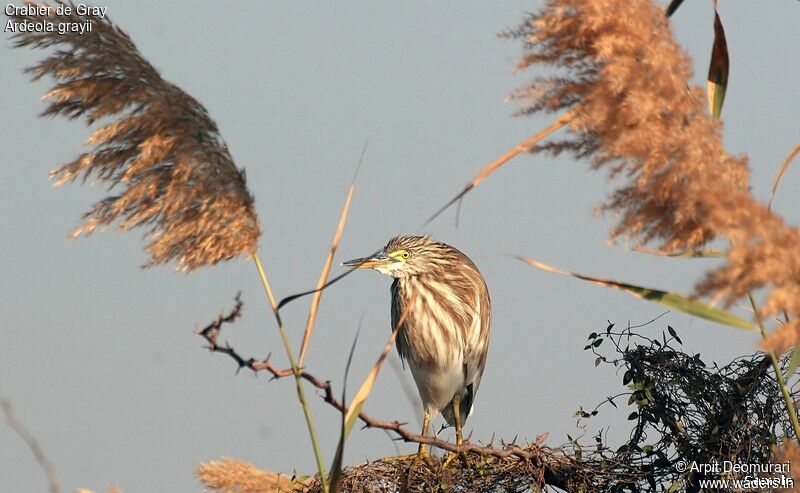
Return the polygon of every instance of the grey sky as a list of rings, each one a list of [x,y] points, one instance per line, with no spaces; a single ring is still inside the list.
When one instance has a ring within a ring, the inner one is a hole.
[[[551,117],[511,118],[515,106],[502,100],[531,74],[512,74],[520,45],[495,36],[538,7],[537,2],[236,2],[107,2],[101,4],[164,76],[200,100],[216,120],[239,166],[244,166],[262,224],[261,255],[278,297],[306,289],[316,283],[360,149],[370,143],[337,262],[372,252],[398,232],[412,232],[486,163],[549,123]],[[141,234],[98,233],[89,239],[66,240],[82,213],[105,192],[102,187],[72,186],[51,190],[46,171],[74,157],[89,132],[81,123],[37,118],[46,83],[29,84],[20,72],[43,54],[10,49],[7,33],[2,45],[0,147],[0,268],[0,395],[10,398],[57,468],[65,490],[114,484],[127,492],[200,490],[192,471],[202,461],[230,455],[269,470],[314,472],[313,458],[292,383],[236,373],[231,359],[206,353],[194,329],[230,307],[235,292],[243,290],[245,318],[222,334],[246,355],[286,360],[252,263],[242,259],[186,276],[165,267],[142,272]],[[487,279],[494,307],[494,329],[487,370],[466,430],[474,440],[529,438],[549,431],[552,446],[574,431],[573,410],[596,403],[619,389],[621,376],[593,367],[593,358],[581,350],[587,334],[610,321],[642,323],[665,311],[626,295],[533,269],[506,255],[523,254],[562,268],[687,292],[709,261],[654,258],[605,244],[611,218],[593,218],[590,212],[610,189],[604,178],[573,159],[522,156],[499,171],[465,199],[457,229],[452,210],[424,230],[471,255]],[[797,2],[722,2],[720,10],[729,40],[731,75],[723,116],[728,151],[749,153],[755,194],[766,199],[776,168],[797,141],[800,9]],[[340,387],[347,353],[361,319],[363,322],[348,388],[355,389],[375,360],[389,333],[388,279],[372,272],[357,272],[325,293],[307,361],[308,370]],[[756,337],[672,312],[645,330],[653,334],[671,323],[689,349],[719,362],[753,349]],[[0,426],[0,491],[45,491],[46,480],[25,445],[6,426]],[[711,2],[687,1],[674,18],[675,32],[696,61],[697,82],[703,83],[712,38]],[[386,367],[365,409],[376,417],[406,421],[416,430],[420,412],[409,404],[394,373]],[[381,430],[354,431],[347,448],[347,464],[396,453],[394,445]],[[335,449],[339,416],[310,392],[328,464]],[[784,178],[775,207],[797,225],[800,167]],[[283,314],[296,346],[306,319],[308,300],[288,305]],[[624,434],[627,410],[601,412],[595,423]]]

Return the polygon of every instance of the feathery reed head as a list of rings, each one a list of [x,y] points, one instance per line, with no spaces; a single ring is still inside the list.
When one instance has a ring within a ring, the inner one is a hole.
[[[747,190],[748,171],[745,159],[725,156],[719,138],[720,128],[706,113],[703,89],[687,87],[691,74],[691,61],[672,38],[668,20],[662,9],[649,0],[549,0],[541,13],[530,18],[509,35],[524,40],[525,53],[519,63],[520,69],[543,64],[554,66],[563,71],[561,76],[537,78],[529,85],[516,91],[513,96],[522,103],[521,114],[575,107],[577,116],[570,122],[571,137],[566,140],[542,145],[538,150],[573,151],[581,157],[591,157],[594,169],[607,168],[613,178],[627,177],[628,181],[611,195],[603,208],[621,215],[621,220],[611,235],[635,238],[642,242],[662,240],[666,249],[689,248],[710,240],[715,234],[703,221],[699,204],[686,201],[686,184],[711,179],[723,183],[728,189]]]
[[[53,5],[29,3],[50,9],[8,16],[12,22],[32,22],[53,25],[60,23],[91,23],[91,28],[83,33],[52,30],[19,32],[14,35],[15,47],[61,48],[26,71],[36,80],[48,74],[58,82],[44,97],[50,102],[43,115],[62,115],[72,119],[83,116],[89,125],[101,119],[114,120],[95,131],[86,142],[93,149],[50,173],[57,185],[92,176],[120,191],[96,203],[84,216],[85,222],[73,234],[90,233],[119,219],[119,229],[124,231],[141,226],[148,227],[150,266],[175,260],[182,270],[191,270],[255,251],[260,231],[253,198],[246,186],[244,170],[237,169],[215,123],[199,102],[176,86],[163,79],[138,51],[130,38],[106,17],[90,14],[78,15],[73,4],[58,2],[72,7],[70,15],[58,16]]]
[[[708,274],[697,287],[697,293],[722,298],[729,304],[750,292],[763,287],[770,288],[759,317],[786,314],[789,320],[767,339],[765,347],[779,352],[800,341],[800,230],[790,227],[749,194],[749,173],[746,158],[727,155],[721,143],[721,125],[706,112],[704,90],[690,86],[691,62],[673,38],[664,9],[650,0],[547,0],[544,10],[528,17],[521,26],[505,35],[522,40],[526,51],[519,63],[520,70],[545,64],[563,71],[559,76],[538,78],[512,95],[523,104],[519,114],[572,108],[575,115],[569,125],[569,138],[539,146],[536,151],[572,151],[580,157],[590,157],[594,168],[605,168],[621,184],[602,207],[621,216],[618,224],[612,231],[612,237],[625,236],[642,243],[659,240],[666,250],[692,249],[718,236],[730,240],[726,264]]]
[[[230,458],[224,458],[220,460],[213,460],[200,464],[196,471],[199,480],[207,490],[223,492],[258,493],[299,492],[308,491],[309,480],[304,481],[285,474],[263,471],[246,462]]]

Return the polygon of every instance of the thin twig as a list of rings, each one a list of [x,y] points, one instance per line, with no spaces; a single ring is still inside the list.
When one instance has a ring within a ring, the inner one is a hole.
[[[522,142],[505,153],[481,169],[460,192],[432,215],[425,222],[422,226],[423,228],[428,225],[446,210],[454,204],[461,201],[465,195],[475,188],[486,178],[499,168],[518,155],[531,150],[538,142],[547,137],[562,127],[574,118],[575,114],[575,110],[571,110],[560,117],[543,130]]]
[[[635,325],[628,325],[627,329],[629,330],[644,327],[649,325],[653,323],[659,319],[670,313],[670,310],[668,310],[663,312],[657,316],[648,321],[641,324]]]
[[[13,411],[11,401],[0,397],[0,404],[5,414],[7,424],[16,432],[29,448],[37,461],[44,471],[48,479],[50,492],[53,493],[58,493],[62,492],[54,466],[47,457],[39,443],[26,427],[17,419]]]
[[[725,252],[718,249],[701,249],[678,251],[659,249],[650,248],[642,246],[636,246],[632,248],[632,250],[639,253],[645,253],[658,256],[689,258],[720,258],[725,256]]]
[[[773,184],[770,196],[768,203],[768,208],[771,209],[772,204],[776,194],[777,188],[781,180],[783,175],[786,171],[791,163],[800,153],[800,143],[798,143],[783,162],[776,174]]]
[[[312,298],[311,304],[298,359],[298,366],[302,367],[313,330],[318,311],[323,289],[327,282],[333,262],[334,257],[340,243],[347,219],[354,192],[356,180],[367,148],[366,143],[360,157],[341,212],[336,230],[313,297]]]

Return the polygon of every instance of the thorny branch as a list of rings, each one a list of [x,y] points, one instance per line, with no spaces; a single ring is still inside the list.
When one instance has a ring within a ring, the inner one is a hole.
[[[469,442],[465,442],[459,446],[435,437],[424,436],[410,432],[399,421],[387,421],[374,418],[362,412],[358,416],[364,424],[364,428],[377,428],[395,432],[404,441],[431,445],[452,452],[472,452],[502,458],[513,456],[525,459],[533,459],[537,454],[528,449],[511,444],[505,444],[503,449],[498,449]],[[272,363],[269,356],[261,361],[251,358],[242,357],[230,344],[219,345],[218,338],[224,323],[232,323],[241,316],[241,311],[243,304],[240,293],[235,298],[235,307],[226,315],[220,315],[216,320],[198,332],[208,343],[207,347],[210,351],[225,354],[232,358],[237,364],[240,370],[246,368],[256,373],[265,371],[271,375],[273,380],[290,376],[294,374],[291,368],[280,369]],[[300,376],[316,388],[322,391],[324,401],[340,411],[346,413],[347,409],[340,400],[335,397],[329,380],[322,380],[302,369],[298,369]]]

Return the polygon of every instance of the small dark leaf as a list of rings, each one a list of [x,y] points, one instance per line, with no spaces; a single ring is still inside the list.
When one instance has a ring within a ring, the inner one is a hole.
[[[592,332],[588,337],[587,341],[588,340],[591,340],[597,338],[598,336],[598,334],[596,332]]]
[[[624,373],[623,378],[623,385],[626,385],[631,382],[633,378],[633,374],[632,370],[629,369]]]
[[[677,337],[677,335],[675,331],[672,327],[668,325],[667,328],[668,331],[672,337]]]
[[[636,412],[632,412],[628,417],[627,419],[630,420],[634,420],[638,418],[639,414]]]
[[[602,357],[597,357],[594,364],[595,367],[599,366],[599,365],[602,361]]]
[[[609,323],[608,327],[607,325],[606,334],[609,335],[610,335],[610,333],[615,324],[611,323]]]
[[[595,348],[600,346],[602,344],[603,340],[604,339],[596,339],[592,344]]]
[[[670,461],[664,456],[662,452],[657,452],[658,456],[658,457],[653,463],[654,466],[658,468],[665,468],[670,466]]]
[[[708,93],[710,110],[712,115],[715,119],[719,119],[723,103],[728,82],[729,68],[729,57],[725,33],[718,13],[715,7],[714,32],[714,38],[711,58],[708,75]]]

